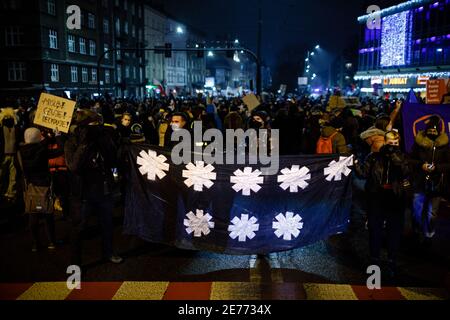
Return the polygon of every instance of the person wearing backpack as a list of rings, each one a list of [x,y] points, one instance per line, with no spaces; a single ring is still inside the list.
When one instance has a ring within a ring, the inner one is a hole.
[[[316,154],[345,154],[349,152],[344,135],[341,132],[342,125],[338,118],[332,120],[329,125],[324,126],[321,131],[321,136],[317,142]]]
[[[102,244],[103,258],[113,263],[117,264],[122,262],[122,258],[113,253],[113,201],[112,197],[114,180],[112,169],[117,167],[117,149],[110,132],[101,123],[101,117],[93,111],[83,109],[81,118],[71,138],[65,144],[65,155],[67,166],[78,182],[77,198],[82,202],[79,210],[73,210],[72,215],[71,248],[72,264],[80,266],[82,258],[82,243],[89,216],[96,212],[98,212],[102,231]]]

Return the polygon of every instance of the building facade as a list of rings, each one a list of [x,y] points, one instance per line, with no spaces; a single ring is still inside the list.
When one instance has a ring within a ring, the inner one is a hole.
[[[147,63],[144,51],[138,49],[146,47],[144,27],[144,1],[138,0],[113,0],[114,11],[113,15],[114,23],[114,48],[117,49],[113,54],[115,62],[116,75],[115,80],[115,92],[117,96],[132,97],[142,97],[145,93],[145,87],[147,83],[145,76],[145,67]]]
[[[149,48],[153,48],[157,46],[164,46],[165,42],[165,35],[167,28],[167,17],[162,13],[149,5],[145,5],[145,38]],[[163,84],[165,76],[165,59],[163,54],[159,54],[152,51],[146,51],[145,55],[148,62],[146,66],[146,76],[149,80],[149,84],[152,85],[157,81]]]
[[[358,71],[355,77],[360,83],[361,91],[369,94],[374,93],[378,94],[391,93],[395,94],[408,92],[412,88],[417,92],[426,92],[426,81],[431,78],[448,78],[450,74],[450,0],[416,0],[406,2],[385,9],[380,12],[380,23],[366,15],[358,18],[361,28]]]
[[[100,84],[102,94],[106,92],[116,95],[143,95],[145,58],[139,51],[115,52],[106,52],[114,48],[138,48],[145,45],[144,40],[143,0],[79,0],[67,1],[63,0],[15,1],[1,0],[1,30],[0,49],[2,53],[0,60],[1,86],[0,95],[5,96],[25,95],[36,96],[43,91],[62,96],[92,95],[98,93],[98,80]],[[72,14],[67,14],[67,8],[73,4],[80,8],[81,28],[71,29],[67,23]],[[97,63],[101,57],[100,68],[97,71]]]

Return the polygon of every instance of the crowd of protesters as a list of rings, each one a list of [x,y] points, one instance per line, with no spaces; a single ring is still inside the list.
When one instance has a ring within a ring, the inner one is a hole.
[[[50,186],[55,197],[54,208],[73,223],[70,239],[73,264],[81,264],[83,236],[89,216],[98,211],[102,231],[103,257],[116,264],[123,260],[114,253],[112,242],[112,219],[114,207],[113,194],[118,175],[126,176],[123,162],[122,147],[130,143],[143,142],[165,148],[172,148],[171,133],[181,128],[190,130],[195,121],[201,121],[204,130],[215,128],[220,130],[233,129],[278,129],[280,137],[280,155],[317,154],[353,154],[355,159],[355,177],[365,180],[367,223],[369,233],[370,255],[373,264],[380,264],[384,228],[387,233],[389,270],[394,272],[405,220],[405,208],[410,208],[417,244],[429,246],[435,233],[435,223],[441,197],[448,197],[450,162],[450,150],[448,136],[443,130],[438,115],[429,119],[425,130],[417,134],[412,153],[406,154],[402,148],[402,125],[401,116],[402,100],[363,99],[360,107],[329,108],[327,97],[268,98],[251,113],[240,98],[211,98],[202,96],[179,99],[175,97],[149,98],[142,101],[127,99],[115,99],[109,96],[96,100],[80,97],[69,134],[65,134],[32,125],[37,103],[32,100],[20,100],[15,105],[5,106],[0,114],[0,172],[2,199],[5,204],[20,201],[21,179],[38,186]],[[48,250],[54,250],[56,245],[54,214],[47,212],[42,215],[45,219]],[[40,250],[39,229],[39,214],[29,214],[33,252]],[[123,195],[127,179],[122,179],[121,191]]]

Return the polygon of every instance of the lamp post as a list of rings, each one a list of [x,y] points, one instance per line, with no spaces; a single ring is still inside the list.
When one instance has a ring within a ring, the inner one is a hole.
[[[304,74],[309,80],[310,70],[310,63],[313,56],[315,56],[315,50],[319,50],[320,49],[320,45],[316,45],[313,50],[308,50],[307,53],[305,60],[305,67]],[[314,76],[313,75],[312,80],[314,80],[316,76],[315,73]]]

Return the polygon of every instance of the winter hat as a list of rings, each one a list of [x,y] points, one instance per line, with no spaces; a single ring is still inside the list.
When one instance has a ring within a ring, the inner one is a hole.
[[[131,134],[130,138],[133,140],[135,140],[142,139],[144,136],[143,128],[142,127],[140,124],[133,124],[131,127]]]
[[[83,125],[87,125],[90,123],[95,122],[99,122],[101,121],[101,117],[95,112],[88,109],[80,109],[77,111],[75,123],[81,126]]]
[[[439,116],[435,115],[431,116],[426,122],[426,128],[427,132],[429,129],[436,129],[438,133],[441,133],[441,129],[440,124],[441,120]]]
[[[24,137],[25,144],[32,144],[39,143],[41,140],[42,142],[42,136],[40,130],[34,127],[32,127],[25,130]]]
[[[267,120],[268,116],[267,112],[260,110],[259,111],[255,111],[252,116],[259,116],[265,123]]]

